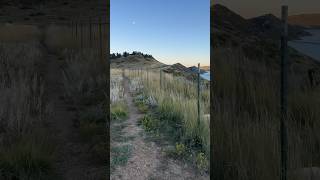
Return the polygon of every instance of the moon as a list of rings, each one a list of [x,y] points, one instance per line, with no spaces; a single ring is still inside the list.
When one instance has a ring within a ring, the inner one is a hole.
[[[135,25],[137,23],[134,21],[132,21],[132,24]]]

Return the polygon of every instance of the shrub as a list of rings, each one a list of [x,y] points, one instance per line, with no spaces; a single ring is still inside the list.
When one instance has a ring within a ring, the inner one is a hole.
[[[138,109],[141,113],[145,113],[148,112],[149,107],[143,102],[139,101],[137,102],[136,103],[136,104],[138,108]]]
[[[151,132],[149,131],[157,130],[155,129],[159,128],[159,121],[150,115],[148,114],[146,115],[142,118],[141,122],[146,131]]]
[[[196,162],[197,168],[201,171],[207,170],[208,168],[208,164],[209,164],[207,159],[205,155],[206,154],[201,152],[197,154],[196,158]]]
[[[183,155],[186,153],[186,148],[184,144],[182,143],[176,143],[175,148],[176,153],[178,156],[182,156]]]
[[[111,115],[111,119],[114,120],[122,120],[126,118],[128,113],[127,110],[126,104],[125,104],[122,102],[118,102],[113,104],[112,104],[110,108]]]

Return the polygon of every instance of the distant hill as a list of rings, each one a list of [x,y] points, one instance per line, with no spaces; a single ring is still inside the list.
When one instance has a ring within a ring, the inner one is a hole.
[[[272,14],[268,14],[253,18],[246,19],[224,6],[219,4],[215,4],[211,6],[211,44],[215,47],[238,47],[242,49],[246,56],[254,58],[259,57],[274,59],[279,55],[279,43],[281,31],[281,20]],[[309,34],[304,27],[295,25],[289,25],[289,39],[298,39],[299,37],[309,35]]]
[[[314,27],[312,26],[319,27],[320,29],[320,13],[318,14],[305,14],[293,15],[288,17],[288,21],[289,23],[294,25],[309,26]]]
[[[189,79],[195,79],[197,77],[195,73],[191,70],[185,66],[179,63],[177,63],[172,65],[171,65],[164,68],[163,71],[167,73],[173,74],[175,75],[187,77]]]
[[[187,67],[181,64],[182,63],[178,63],[171,65],[167,65],[163,63],[160,62],[151,56],[146,57],[140,54],[136,55],[130,55],[126,56],[126,57],[122,56],[115,58],[110,59],[110,64],[111,68],[115,68],[136,69],[147,69],[157,71],[160,69],[167,73],[173,74],[179,76],[183,76],[187,78],[188,79],[193,80],[197,78],[197,74],[198,68],[194,66],[192,67]],[[203,73],[206,71],[201,69],[201,73]]]
[[[118,58],[110,59],[110,63],[111,68],[130,68],[135,69],[139,68],[143,69],[150,68],[158,68],[166,66],[165,64],[158,61],[152,57],[146,57],[142,55],[128,55],[127,57],[123,57],[123,56]]]
[[[247,29],[249,28],[250,24],[247,20],[242,17],[224,6],[219,4],[216,4],[211,7],[211,18],[213,21],[212,25],[214,29],[235,35],[238,34],[242,34],[246,33]]]
[[[254,59],[268,61],[268,63],[279,63],[280,55],[280,39],[282,27],[281,26],[281,20],[277,17],[271,14],[267,14],[257,17],[247,19],[234,12],[228,8],[220,4],[213,4],[211,7],[211,23],[210,21],[211,33],[210,40],[212,48],[220,47],[221,48],[234,48],[238,50],[250,59]],[[296,67],[302,67],[302,65],[306,65],[306,67],[312,67],[317,66],[318,68],[320,64],[311,58],[304,55],[289,47],[290,56],[292,60],[300,65]],[[311,35],[302,24],[291,24],[288,27],[289,40],[298,39],[303,36]],[[313,17],[313,22],[320,20],[315,14]]]
[[[210,71],[210,66],[201,66],[200,69],[203,69],[205,71]]]
[[[199,69],[198,71],[198,67],[194,66],[192,66],[188,68],[190,70],[195,73],[198,73]],[[200,72],[201,74],[206,72],[207,70],[208,72],[207,68],[208,66],[204,67],[200,67]]]
[[[282,29],[282,23],[280,19],[272,14],[268,14],[249,19],[248,20],[250,23],[250,32],[261,38],[264,38],[279,39]],[[299,26],[295,25],[289,25],[289,29],[288,33],[289,39],[298,39],[299,37],[309,35],[309,33],[305,31],[304,27]]]
[[[250,42],[265,39],[277,40],[280,38],[281,30],[281,20],[272,14],[268,14],[253,18],[249,19],[246,19],[224,6],[219,4],[215,4],[211,6],[211,23],[212,35],[216,38],[214,43],[221,44],[219,45],[228,43],[232,45],[237,45],[241,42],[242,44],[244,39]],[[305,31],[305,28],[300,26],[294,25],[289,25],[289,39],[296,39],[302,36],[309,35],[309,33]]]

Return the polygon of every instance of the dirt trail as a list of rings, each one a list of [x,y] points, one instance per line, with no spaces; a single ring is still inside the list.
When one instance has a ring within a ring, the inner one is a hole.
[[[54,140],[57,145],[56,167],[60,178],[64,180],[99,180],[105,178],[105,170],[100,167],[95,167],[96,163],[90,160],[89,146],[80,141],[79,130],[74,125],[74,121],[77,117],[76,112],[70,110],[70,106],[63,99],[64,91],[62,73],[61,68],[62,60],[59,60],[57,54],[48,50],[45,44],[43,44],[46,55],[44,61],[46,61],[45,74],[45,80],[48,98],[48,101],[51,102],[53,115],[49,121],[48,127],[50,132],[54,135]]]
[[[124,143],[118,143],[110,144],[116,146],[128,144],[132,145],[132,152],[128,161],[126,165],[117,167],[115,171],[111,175],[111,180],[133,180],[131,179],[140,180],[147,180],[154,179],[161,180],[165,180],[200,179],[209,179],[209,177],[201,177],[195,173],[193,169],[186,164],[167,158],[161,148],[153,142],[146,141],[144,136],[143,129],[137,125],[137,121],[143,116],[138,110],[134,104],[132,96],[129,90],[129,80],[125,76],[124,81],[124,87],[127,104],[129,108],[129,118],[124,122],[126,127],[123,130],[124,133],[123,136],[134,136],[134,139]]]

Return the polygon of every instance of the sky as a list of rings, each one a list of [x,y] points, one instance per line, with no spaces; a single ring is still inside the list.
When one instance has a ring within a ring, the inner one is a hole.
[[[138,51],[152,55],[161,62],[168,64],[180,63],[186,66],[193,66],[199,63],[203,66],[210,64],[210,0],[110,0],[111,21],[110,42],[110,47],[111,53],[128,51],[126,52]]]
[[[235,12],[246,18],[254,17],[265,14],[270,13],[271,13],[279,17],[282,3],[286,1],[289,7],[289,15],[292,15],[306,13],[320,13],[320,0],[211,0],[215,5],[215,3],[219,3],[226,6]]]

